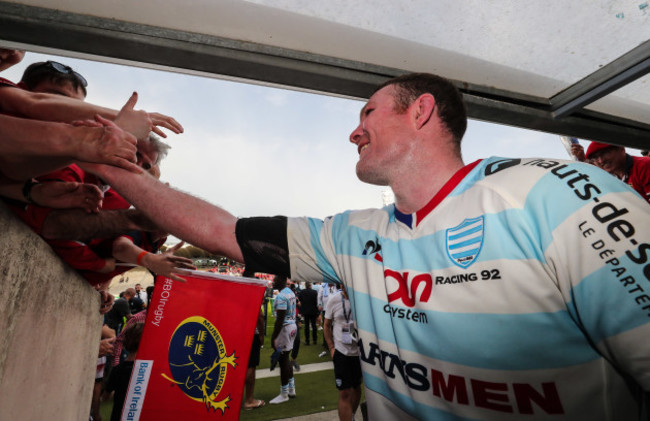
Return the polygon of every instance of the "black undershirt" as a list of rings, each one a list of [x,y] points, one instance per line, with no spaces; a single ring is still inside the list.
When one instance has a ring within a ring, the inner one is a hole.
[[[236,238],[242,252],[247,273],[254,273],[258,272],[285,276],[290,278],[290,271],[287,232],[287,217],[283,216],[265,217],[242,218],[237,221],[235,230]]]

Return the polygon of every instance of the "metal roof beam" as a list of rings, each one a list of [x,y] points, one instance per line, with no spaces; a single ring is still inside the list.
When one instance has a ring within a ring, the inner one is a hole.
[[[387,79],[403,73],[402,69],[395,69],[347,60],[210,36],[33,7],[0,1],[0,40],[32,46],[35,51],[51,48],[72,52],[96,59],[115,61],[124,60],[133,65],[197,74],[243,79],[256,83],[265,83],[309,91],[333,94],[362,99],[368,98],[377,86]],[[605,114],[583,111],[561,119],[556,119],[552,112],[549,100],[467,83],[456,81],[467,103],[469,117],[496,123],[595,140],[638,148],[647,148],[650,137],[650,125]]]
[[[643,76],[650,71],[650,40],[642,44],[615,60],[599,69],[578,82],[559,93],[550,99],[551,109],[555,118],[561,118],[573,113]]]

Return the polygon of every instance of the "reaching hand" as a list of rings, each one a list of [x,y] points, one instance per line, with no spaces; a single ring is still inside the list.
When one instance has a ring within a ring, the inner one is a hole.
[[[168,129],[177,134],[183,133],[184,130],[181,124],[177,122],[174,118],[159,113],[153,112],[155,113],[149,113],[149,116],[154,126],[152,130],[157,134],[162,137],[166,138],[166,135],[158,126],[164,127]]]
[[[143,139],[147,138],[150,132],[154,132],[162,137],[168,137],[158,126],[166,128],[177,134],[183,132],[183,128],[174,118],[158,113],[149,113],[143,110],[133,110],[138,99],[138,95],[135,91],[117,115],[115,122],[117,125],[133,134],[138,139]]]
[[[174,255],[175,252],[185,244],[181,242],[176,245],[168,249],[164,252],[160,254],[155,254],[149,253],[142,258],[142,265],[159,275],[167,277],[177,281],[185,282],[186,281],[173,273],[182,273],[177,269],[196,269],[191,259]]]
[[[132,172],[139,173],[142,171],[135,163],[137,159],[136,155],[137,151],[137,139],[131,134],[123,130],[112,122],[99,116],[95,116],[96,122],[100,127],[88,124],[80,124],[93,131],[94,137],[89,141],[82,142],[75,158],[79,161],[83,162],[105,164],[111,165],[123,168]]]
[[[146,139],[154,127],[153,123],[147,112],[143,110],[134,110],[134,107],[139,97],[135,91],[116,116],[114,123],[122,129],[131,133],[138,139]]]
[[[572,144],[571,147],[571,154],[575,157],[577,161],[584,162],[586,159],[584,149],[580,144]]]
[[[116,338],[117,337],[110,337],[112,338],[103,339],[100,341],[99,350],[99,356],[111,355],[114,351],[114,347],[113,343],[115,342]]]
[[[79,208],[83,209],[88,213],[98,213],[102,206],[103,194],[97,185],[75,182],[43,182],[33,186],[31,192],[32,199],[40,206],[58,209],[64,209]]]
[[[101,298],[100,311],[99,309],[100,314],[104,314],[111,310],[114,300],[114,296],[107,291],[105,290],[101,290],[97,292],[99,292]]]

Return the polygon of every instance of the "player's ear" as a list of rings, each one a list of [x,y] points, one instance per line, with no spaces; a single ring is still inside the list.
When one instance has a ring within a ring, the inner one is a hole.
[[[420,129],[428,123],[432,117],[435,109],[435,98],[430,93],[426,93],[421,95],[414,101],[413,106],[416,128]]]

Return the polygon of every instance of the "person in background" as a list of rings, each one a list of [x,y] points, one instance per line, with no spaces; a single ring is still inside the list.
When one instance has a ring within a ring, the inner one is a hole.
[[[106,401],[112,392],[113,394],[113,406],[111,414],[111,421],[120,421],[125,399],[128,389],[130,379],[133,369],[144,327],[144,323],[138,323],[129,327],[125,332],[124,343],[124,347],[128,352],[128,356],[123,363],[111,370],[103,396]]]
[[[586,153],[581,152],[582,146],[576,145],[576,156],[578,160],[586,161],[608,172],[631,187],[650,203],[650,157],[638,157],[627,154],[624,147],[598,142],[591,142],[587,149]]]
[[[253,338],[253,342],[249,359],[245,380],[245,390],[243,408],[246,410],[261,408],[265,405],[265,401],[254,398],[254,394],[256,375],[256,368],[260,362],[260,353],[261,347],[264,342],[265,333],[264,324],[264,315],[260,306],[255,331]]]
[[[106,369],[108,357],[112,354],[116,338],[114,330],[105,325],[102,326],[101,339],[99,345],[99,350],[97,362],[95,380],[93,388],[93,393],[91,403],[91,409],[90,413],[91,421],[102,421],[100,410],[100,400],[102,393],[104,378],[107,373]]]
[[[300,337],[300,332],[302,320],[301,309],[301,302],[297,299],[300,292],[299,287],[299,283],[292,281],[290,285],[290,288],[296,297],[296,312],[295,316],[296,328],[296,334],[294,338],[293,347],[291,351],[290,358],[290,363],[292,366],[294,371],[299,372],[300,370],[300,365],[297,360],[299,354],[301,338]]]
[[[308,280],[305,285],[305,289],[301,290],[298,297],[301,304],[301,311],[304,321],[304,329],[305,345],[310,345],[310,335],[313,344],[317,344],[317,339],[318,335],[316,322],[319,314],[318,303],[318,294],[312,287],[312,283]],[[310,334],[310,328],[311,330],[311,336]]]
[[[283,276],[275,276],[274,281],[274,286],[279,292],[274,301],[275,323],[271,339],[271,343],[274,350],[280,352],[279,359],[281,390],[280,394],[269,402],[271,404],[281,404],[296,396],[295,382],[293,374],[293,368],[290,362],[290,353],[292,349],[297,328],[295,320],[296,310],[296,298],[293,292],[287,285],[287,278]]]
[[[110,356],[108,363],[111,368],[117,366],[127,358],[128,352],[125,348],[124,344],[126,331],[135,324],[146,322],[147,310],[145,309],[132,315],[126,322],[114,341],[113,351]]]
[[[119,334],[126,323],[132,316],[130,309],[129,301],[135,296],[135,288],[127,288],[116,301],[115,300],[111,310],[105,315],[105,324]]]
[[[143,301],[145,309],[147,306],[148,300],[148,296],[146,291],[142,289],[141,283],[137,283],[135,286],[136,296]]]
[[[323,334],[334,364],[335,385],[339,391],[338,409],[339,421],[352,421],[360,404],[362,376],[357,335],[350,302],[344,289],[337,293],[333,293],[330,298],[326,307]]]
[[[154,286],[152,285],[151,285],[146,288],[147,298],[147,307],[149,307],[153,297]],[[155,281],[155,278],[154,279]]]
[[[320,324],[322,331],[324,324],[324,319],[325,309],[327,305],[331,292],[331,288],[329,282],[323,282],[320,289],[318,291],[318,304]],[[323,338],[322,348],[327,349],[327,344]],[[320,358],[328,353],[324,351],[319,354]]]
[[[133,289],[134,292],[132,297],[129,299],[129,303],[131,314],[133,315],[137,313],[141,312],[145,309],[145,305],[143,301],[138,297],[137,296],[135,292],[135,289]]]

